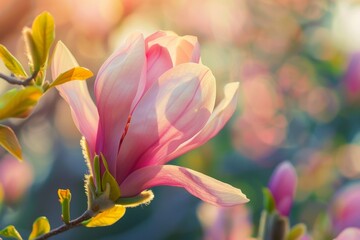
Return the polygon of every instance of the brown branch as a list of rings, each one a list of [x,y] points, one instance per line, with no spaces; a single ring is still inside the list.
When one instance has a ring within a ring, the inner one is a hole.
[[[81,223],[91,218],[93,214],[92,213],[92,212],[88,210],[89,211],[84,212],[81,216],[71,221],[67,224],[65,224],[59,227],[52,230],[51,231],[36,238],[33,240],[45,240],[51,237],[52,236],[57,235],[61,233],[69,230],[75,227],[81,226]]]
[[[35,71],[30,77],[23,80],[21,80],[15,77],[6,75],[1,73],[0,74],[0,78],[4,79],[6,81],[11,84],[18,85],[20,85],[25,86],[30,85],[31,81],[34,80],[38,73],[38,71]]]

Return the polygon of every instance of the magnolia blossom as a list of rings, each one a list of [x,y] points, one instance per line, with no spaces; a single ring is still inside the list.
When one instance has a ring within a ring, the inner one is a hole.
[[[359,213],[360,209],[360,183],[354,183],[343,187],[336,192],[330,206],[329,212],[330,212],[331,219],[334,233],[338,234],[347,228],[354,227],[360,228],[360,217]]]
[[[209,69],[200,62],[200,50],[196,37],[190,36],[181,37],[171,32],[157,32],[145,39],[142,34],[135,34],[129,37],[123,45],[109,57],[100,69],[94,84],[95,104],[91,99],[85,81],[73,81],[57,87],[62,96],[70,106],[75,124],[86,140],[91,157],[102,154],[106,158],[109,170],[118,183],[122,197],[133,197],[154,186],[164,185],[182,187],[195,196],[207,202],[221,206],[231,206],[248,202],[246,196],[238,189],[200,173],[183,167],[165,164],[171,160],[203,144],[219,132],[232,115],[235,109],[238,83],[230,83],[225,86],[225,96],[215,109],[216,86],[214,77]],[[52,63],[53,78],[78,64],[67,48],[61,42],[57,45]]]
[[[297,175],[295,170],[291,163],[286,161],[279,165],[275,170],[270,179],[269,184],[269,188],[274,198],[276,208],[282,216],[288,216],[290,212],[293,201],[295,195],[297,182]]]
[[[254,240],[256,239],[251,237],[253,227],[251,221],[250,213],[246,206],[247,205],[240,205],[229,208],[224,208],[215,206],[205,203],[204,203],[199,206],[197,213],[200,221],[204,228],[204,235],[203,240],[216,240],[220,239],[233,240]]]
[[[21,199],[29,188],[33,181],[33,170],[30,164],[26,162],[20,162],[11,155],[5,155],[0,161],[0,187],[3,191],[4,197],[5,202],[10,204],[15,203]]]

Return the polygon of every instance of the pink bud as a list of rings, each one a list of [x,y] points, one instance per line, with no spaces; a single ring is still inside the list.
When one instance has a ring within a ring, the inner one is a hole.
[[[295,170],[291,163],[286,161],[280,164],[275,170],[270,179],[269,184],[269,188],[273,196],[275,201],[276,207],[280,214],[285,216],[289,215],[290,210],[292,205],[293,199],[295,195],[297,182],[297,175]]]

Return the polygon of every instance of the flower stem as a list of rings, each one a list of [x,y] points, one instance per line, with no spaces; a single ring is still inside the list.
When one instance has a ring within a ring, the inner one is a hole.
[[[67,224],[62,225],[57,228],[54,229],[49,232],[38,237],[33,240],[45,240],[53,236],[57,235],[61,233],[69,230],[75,227],[81,226],[81,223],[91,218],[93,215],[92,211],[87,210],[79,217],[71,221]]]

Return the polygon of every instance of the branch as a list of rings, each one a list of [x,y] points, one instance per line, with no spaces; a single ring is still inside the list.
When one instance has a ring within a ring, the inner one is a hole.
[[[37,76],[38,72],[39,71],[35,71],[30,77],[23,80],[21,80],[17,78],[12,76],[8,76],[4,74],[0,73],[0,78],[4,79],[6,81],[11,84],[13,84],[25,86],[30,85],[30,82]]]
[[[81,226],[81,223],[91,218],[92,216],[92,212],[88,210],[89,211],[86,211],[79,217],[71,221],[67,224],[65,224],[59,227],[52,230],[51,231],[36,238],[33,240],[45,240],[52,236],[56,235],[69,230],[75,227]]]

